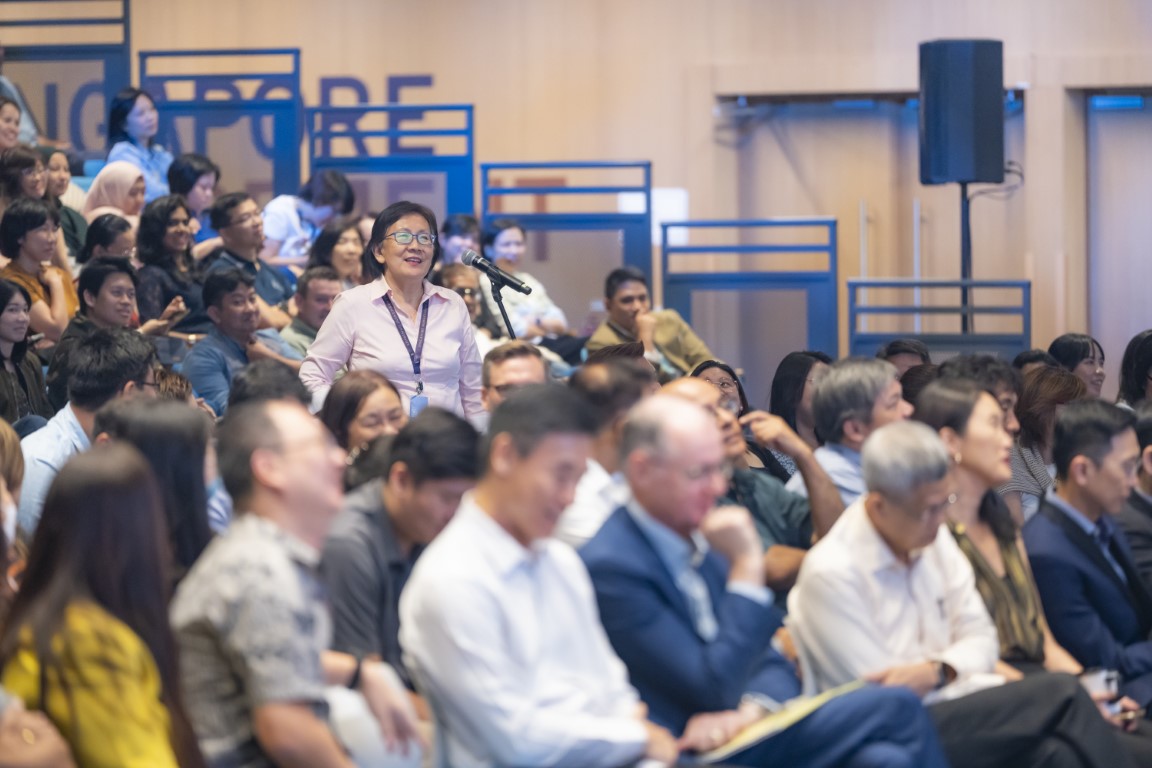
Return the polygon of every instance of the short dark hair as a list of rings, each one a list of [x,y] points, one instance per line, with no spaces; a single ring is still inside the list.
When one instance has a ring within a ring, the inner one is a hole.
[[[95,218],[88,226],[84,244],[77,256],[77,263],[85,264],[92,259],[94,249],[98,246],[109,249],[121,234],[132,232],[132,224],[121,216],[111,213],[106,213]]]
[[[127,259],[121,258],[97,258],[88,263],[80,275],[78,283],[78,291],[80,302],[79,313],[87,315],[89,307],[84,297],[86,293],[91,293],[94,297],[98,295],[107,279],[116,274],[124,274],[130,277],[134,289],[138,287],[139,281],[135,270]]]
[[[589,353],[584,361],[584,365],[615,359],[639,359],[644,357],[644,348],[642,342],[636,341],[604,346]]]
[[[284,440],[268,409],[277,401],[265,400],[256,400],[244,403],[228,410],[217,426],[217,452],[220,477],[235,506],[242,508],[253,491],[252,455],[256,450],[278,448]]]
[[[429,481],[464,478],[475,479],[479,472],[479,434],[471,424],[457,415],[435,407],[424,410],[401,428],[391,443],[387,472],[399,461],[405,464],[416,485]]]
[[[30,311],[33,302],[30,295],[23,285],[4,279],[0,279],[0,314],[4,311],[12,300],[18,296],[23,297]],[[14,344],[10,360],[15,365],[19,365],[27,355],[29,346],[26,334],[24,339]]]
[[[482,247],[488,247],[493,245],[496,238],[503,232],[510,229],[517,229],[524,233],[524,228],[518,220],[510,217],[505,217],[490,221],[483,228],[481,232],[481,239]]]
[[[329,391],[317,416],[334,436],[338,444],[347,450],[360,447],[349,445],[349,427],[365,399],[380,388],[389,388],[400,400],[400,395],[394,384],[381,373],[364,369],[349,372],[335,383]]]
[[[1018,396],[1022,394],[1023,381],[1020,372],[1002,359],[992,355],[982,354],[966,354],[953,357],[941,364],[938,370],[938,377],[943,380],[964,379],[975,381],[986,391],[998,398],[1004,390],[1010,390]]]
[[[1137,418],[1133,412],[1093,398],[1068,403],[1056,419],[1054,431],[1052,453],[1058,479],[1065,480],[1071,463],[1076,456],[1085,456],[1098,465],[1112,449],[1112,440],[1127,430],[1134,429]]]
[[[78,345],[73,352],[72,364],[67,383],[69,403],[86,411],[95,411],[118,395],[129,381],[143,386],[149,371],[157,366],[157,357],[154,345],[138,332],[126,329],[101,329],[90,335],[84,344]]]
[[[911,338],[894,339],[883,345],[877,350],[876,357],[885,360],[900,354],[910,354],[919,357],[921,363],[932,363],[930,352],[926,344],[919,339]]]
[[[638,282],[648,288],[648,283],[646,275],[640,270],[634,267],[623,267],[612,270],[605,279],[604,295],[606,299],[612,300],[622,284],[629,282]]]
[[[1152,403],[1146,402],[1136,408],[1136,421],[1134,426],[1141,449],[1143,451],[1152,444]]]
[[[407,215],[418,215],[426,220],[430,233],[437,233],[437,221],[434,212],[425,206],[409,201],[399,201],[389,206],[377,216],[372,228],[370,239],[362,256],[362,271],[365,276],[373,280],[383,275],[383,266],[375,259],[375,253],[391,226]],[[429,271],[439,262],[442,252],[439,237],[433,244],[433,254]]]
[[[390,434],[381,434],[361,446],[352,448],[348,454],[348,465],[344,475],[344,488],[347,493],[368,482],[385,477],[389,470],[391,445],[396,435]]]
[[[148,92],[136,87],[128,86],[117,92],[113,99],[109,108],[109,117],[107,126],[108,144],[110,148],[120,141],[134,142],[125,129],[128,116],[134,107],[137,100],[142,96],[146,98],[156,107],[155,99]],[[149,147],[155,140],[154,136],[149,142]]]
[[[254,278],[239,268],[230,267],[211,271],[205,278],[202,293],[202,298],[205,308],[219,306],[225,296],[242,286],[253,288],[255,284]]]
[[[480,225],[477,219],[473,216],[469,214],[463,214],[457,213],[446,217],[442,225],[441,232],[445,238],[468,233],[480,234]]]
[[[325,169],[316,172],[300,187],[297,197],[316,206],[331,205],[337,214],[346,215],[350,213],[355,206],[355,194],[345,175],[341,172],[333,169]]]
[[[23,172],[34,167],[38,164],[44,165],[45,161],[41,153],[34,148],[24,144],[18,144],[0,153],[0,195],[5,196],[10,200],[14,200],[22,196],[22,182]]]
[[[339,276],[335,270],[328,266],[313,266],[305,270],[297,280],[296,289],[296,294],[306,299],[312,283],[316,281],[329,281],[340,282]]]
[[[922,363],[906,370],[900,381],[903,399],[909,403],[915,404],[922,391],[929,385],[938,380],[939,365],[931,363]],[[958,379],[954,381],[965,381]]]
[[[645,385],[636,374],[634,365],[623,359],[609,359],[604,361],[584,365],[569,377],[568,386],[583,397],[592,410],[601,431],[610,426],[644,397]]]
[[[230,386],[228,404],[229,410],[243,403],[260,400],[276,400],[290,398],[306,406],[311,403],[311,395],[291,367],[277,360],[269,359],[254,360],[235,374]]]
[[[1043,364],[1056,367],[1060,367],[1060,362],[1046,351],[1041,349],[1031,349],[1023,351],[1016,355],[1011,364],[1014,369],[1022,371],[1025,366],[1033,364]]]
[[[1089,335],[1074,333],[1067,333],[1056,338],[1049,346],[1048,352],[1061,366],[1070,371],[1074,370],[1080,362],[1091,357],[1095,351],[1099,351],[1101,361],[1104,361],[1104,352],[1099,342]]]
[[[689,376],[694,377],[700,377],[703,372],[713,368],[718,369],[724,372],[736,382],[737,390],[741,408],[739,415],[743,415],[750,410],[750,405],[740,378],[731,366],[719,360],[707,360],[699,364],[690,372]]]
[[[1118,399],[1133,407],[1145,400],[1149,377],[1152,372],[1152,328],[1136,334],[1127,344],[1121,363]]]
[[[191,219],[192,213],[185,198],[177,193],[156,198],[147,204],[141,213],[137,233],[137,252],[140,262],[146,265],[159,266],[169,271],[174,271],[176,267],[175,260],[167,251],[163,242],[167,232],[169,219],[176,210],[183,210]]]
[[[519,389],[510,395],[492,413],[487,433],[482,442],[481,454],[485,472],[488,468],[492,439],[501,434],[509,434],[520,457],[528,457],[547,436],[555,434],[574,434],[595,436],[598,426],[592,410],[581,395],[566,387],[555,384],[534,384]]]
[[[482,387],[491,387],[491,372],[492,368],[509,360],[519,358],[534,358],[539,360],[547,378],[548,372],[548,367],[539,349],[529,342],[521,339],[516,339],[501,344],[491,349],[484,357],[482,365]]]
[[[915,402],[915,409],[912,418],[926,424],[938,431],[946,427],[951,429],[961,436],[966,434],[968,423],[979,399],[986,391],[974,381],[961,379],[933,381],[924,388]]]
[[[326,266],[331,267],[332,252],[345,232],[354,230],[359,238],[358,218],[354,217],[336,217],[325,225],[312,244],[309,253],[309,260],[307,264],[308,269],[320,266]]]
[[[230,226],[232,211],[241,204],[249,200],[253,200],[252,196],[246,192],[233,192],[218,196],[209,210],[209,218],[212,228],[218,231]]]
[[[786,354],[777,367],[771,385],[769,403],[769,412],[782,418],[793,431],[797,430],[796,414],[813,367],[819,362],[829,366],[833,361],[827,354],[817,351],[797,351]]]
[[[184,153],[174,159],[168,169],[167,178],[171,193],[181,195],[187,195],[194,187],[199,179],[206,174],[213,174],[218,182],[221,175],[221,168],[209,158],[203,155],[194,153]]]
[[[58,225],[60,220],[59,214],[55,207],[45,200],[21,196],[11,201],[0,219],[0,254],[14,261],[19,258],[20,242],[29,232],[38,228],[50,221]]]

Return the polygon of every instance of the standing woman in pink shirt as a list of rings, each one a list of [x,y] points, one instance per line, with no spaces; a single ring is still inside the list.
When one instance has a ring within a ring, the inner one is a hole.
[[[320,404],[342,366],[350,370],[374,369],[395,384],[411,416],[430,404],[473,419],[482,418],[481,389],[481,359],[474,338],[469,312],[462,298],[454,292],[428,283],[427,276],[440,255],[435,214],[420,204],[404,201],[391,205],[376,218],[369,243],[362,257],[364,275],[373,281],[340,293],[300,369],[300,378]]]

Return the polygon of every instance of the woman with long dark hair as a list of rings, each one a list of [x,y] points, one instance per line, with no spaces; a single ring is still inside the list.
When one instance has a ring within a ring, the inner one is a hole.
[[[145,207],[141,216],[136,241],[137,257],[142,265],[138,273],[139,283],[137,302],[141,322],[161,318],[177,299],[181,299],[183,308],[188,314],[171,329],[183,333],[207,333],[212,324],[205,311],[202,298],[202,275],[191,254],[193,239],[191,226],[192,214],[187,202],[180,195],[165,195],[154,200]]]
[[[32,299],[22,286],[7,280],[0,280],[0,358],[2,362],[0,369],[0,418],[11,424],[38,422],[39,427],[55,413],[47,398],[42,363],[36,355],[30,351],[27,336],[30,321],[29,314]]]
[[[1152,328],[1136,334],[1127,344],[1120,367],[1120,380],[1117,404],[1130,409],[1134,409],[1152,394]]]
[[[812,398],[816,383],[828,369],[833,360],[825,353],[814,351],[796,351],[788,354],[781,360],[774,375],[770,391],[769,412],[780,417],[814,450],[822,444],[816,433],[812,411]],[[792,459],[778,452],[772,452],[791,477],[797,469]]]
[[[78,455],[63,467],[49,490],[20,590],[0,629],[0,683],[30,708],[43,710],[68,743],[79,766],[143,765],[187,768],[204,764],[181,699],[175,644],[167,619],[167,548],[160,493],[147,461],[131,446],[112,443]]]
[[[196,406],[170,400],[147,400],[138,402],[116,401],[98,414],[100,425],[108,437],[133,445],[147,459],[158,482],[172,557],[172,583],[178,582],[201,554],[212,538],[207,515],[207,496],[205,467],[213,425],[207,414]]]

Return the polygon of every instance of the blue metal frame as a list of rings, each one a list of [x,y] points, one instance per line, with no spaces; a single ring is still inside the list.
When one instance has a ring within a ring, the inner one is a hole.
[[[995,353],[1009,358],[1031,347],[1031,282],[1024,280],[926,280],[904,279],[850,279],[848,283],[849,321],[849,354],[871,356],[882,345],[896,339],[916,336],[933,349],[943,351]],[[942,333],[872,332],[859,330],[860,320],[866,317],[883,316],[909,316],[920,317],[929,315],[967,317],[974,323],[976,316],[1015,316],[1020,318],[1021,332],[978,333]],[[976,306],[974,302],[964,307],[958,299],[955,305],[924,306],[915,304],[865,304],[859,292],[871,289],[894,289],[911,290],[918,293],[931,289],[952,289],[958,293],[967,288],[970,297],[974,289],[1012,289],[1020,291],[1020,301],[1016,304]]]
[[[662,224],[661,264],[665,305],[676,310],[691,324],[692,293],[697,290],[732,291],[805,290],[807,302],[807,348],[838,356],[838,295],[837,220],[829,217],[733,220],[707,220],[668,222]],[[782,271],[738,269],[729,271],[675,271],[672,262],[673,256],[685,254],[709,255],[726,254],[771,254],[776,253],[805,253],[824,254],[827,259],[827,269]],[[822,241],[812,243],[778,244],[708,244],[700,242],[702,236],[710,231],[740,229],[779,229],[784,228],[811,228],[824,231]],[[692,245],[670,245],[668,234],[672,228],[691,230],[697,234]]]
[[[639,269],[646,275],[651,276],[651,163],[647,161],[631,162],[598,161],[588,162],[485,163],[481,165],[481,185],[482,221],[486,224],[495,219],[507,216],[513,217],[527,230],[621,231],[623,236],[623,260],[625,265]],[[645,203],[643,213],[595,212],[514,213],[492,212],[490,205],[492,198],[502,196],[561,195],[606,195],[635,192],[643,195]],[[583,170],[587,169],[636,170],[642,172],[642,182],[638,185],[611,185],[536,187],[530,186],[516,187],[491,185],[492,172]]]
[[[313,173],[321,169],[332,169],[347,172],[402,174],[444,174],[446,182],[446,214],[474,214],[474,134],[473,105],[386,105],[343,107],[324,106],[305,109],[310,167]],[[401,143],[402,139],[416,137],[463,137],[466,143],[465,153],[456,155],[428,153],[427,148],[412,148],[409,152]],[[418,119],[426,112],[457,113],[463,117],[464,127],[423,129],[401,127],[403,123]],[[375,113],[387,115],[389,128],[380,130],[366,130],[359,128],[360,120]],[[365,139],[389,138],[387,153],[373,155]],[[335,139],[347,139],[352,142],[354,154],[342,154],[332,151]]]
[[[101,61],[103,68],[103,81],[100,88],[105,100],[105,113],[116,92],[131,82],[130,57],[131,21],[130,0],[120,0],[119,16],[79,17],[74,14],[69,18],[35,18],[16,20],[5,20],[0,16],[0,38],[5,29],[48,27],[105,27],[117,25],[121,26],[121,43],[38,44],[34,45],[5,44],[5,58],[10,61]],[[67,3],[62,0],[23,0],[24,3],[35,3],[45,5],[74,5],[78,2],[107,4],[107,0],[71,0]],[[73,138],[75,133],[70,125],[66,134],[57,129],[58,138]]]
[[[177,137],[171,126],[178,117],[194,118],[194,147],[187,151],[206,153],[208,131],[213,128],[229,127],[245,118],[251,118],[251,139],[257,152],[271,161],[273,166],[273,187],[275,194],[292,194],[298,190],[301,180],[299,147],[302,136],[302,104],[300,86],[300,50],[296,48],[281,49],[237,49],[166,51],[140,51],[139,56],[141,88],[152,94],[161,106],[161,136],[171,137],[174,145]],[[239,69],[225,73],[207,72],[200,74],[159,74],[149,70],[162,59],[226,59]],[[289,57],[291,65],[287,72],[243,71],[242,62],[253,57]],[[191,82],[195,92],[191,99],[175,99],[168,95],[168,84]],[[238,81],[261,81],[255,98],[241,97]],[[272,117],[273,133],[271,144],[267,143],[261,131],[261,117]],[[269,92],[283,88],[290,94],[284,98],[269,97]],[[229,99],[209,99],[208,94],[221,92],[229,94]],[[183,148],[171,146],[173,153],[178,154]]]

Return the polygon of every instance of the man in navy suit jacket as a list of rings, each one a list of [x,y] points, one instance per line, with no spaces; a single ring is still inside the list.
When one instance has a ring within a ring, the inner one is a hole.
[[[651,720],[681,735],[681,748],[700,751],[718,747],[747,725],[800,693],[799,681],[790,663],[769,645],[780,623],[780,615],[763,583],[763,552],[751,516],[740,507],[711,508],[726,486],[729,468],[716,420],[698,405],[678,398],[659,396],[639,404],[625,423],[621,455],[635,501],[616,511],[580,552],[592,577],[603,626],[648,709]],[[792,726],[736,756],[732,762],[743,765],[868,766],[932,766],[946,763],[931,722],[916,696],[906,689],[869,687],[835,698]]]
[[[1114,521],[1134,488],[1141,454],[1133,426],[1135,415],[1112,405],[1096,400],[1068,404],[1057,419],[1052,449],[1058,475],[1055,492],[1046,497],[1039,511],[1024,527],[1023,536],[1047,618],[1056,640],[1087,668],[1100,667],[1120,671],[1123,693],[1145,708],[1152,704],[1152,599],[1144,586],[1125,537]]]

